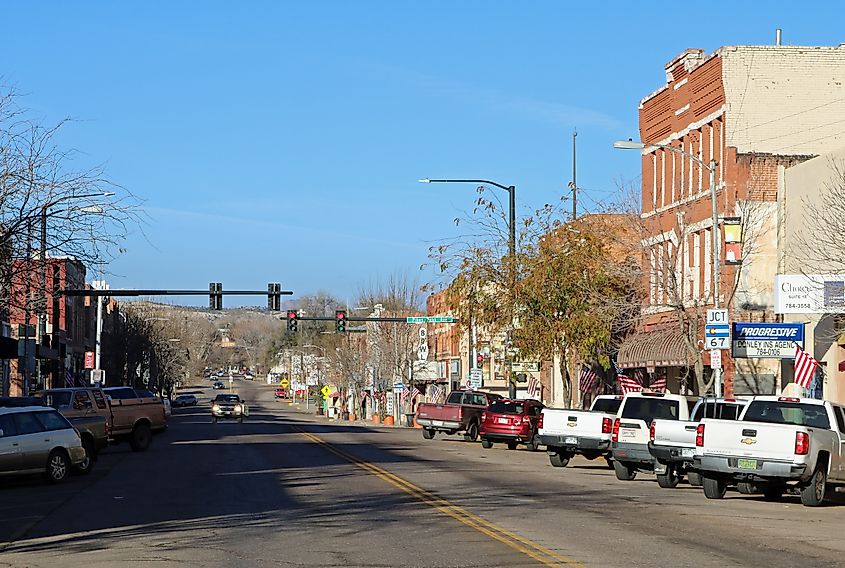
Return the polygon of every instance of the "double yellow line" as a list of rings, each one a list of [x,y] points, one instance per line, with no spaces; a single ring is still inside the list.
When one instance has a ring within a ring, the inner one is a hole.
[[[361,459],[338,448],[314,435],[294,426],[293,428],[307,439],[321,446],[331,453],[374,475],[422,502],[466,525],[524,554],[546,566],[569,566],[578,567],[583,565],[572,559],[561,555],[539,544],[498,526],[426,490],[421,488],[381,467]]]

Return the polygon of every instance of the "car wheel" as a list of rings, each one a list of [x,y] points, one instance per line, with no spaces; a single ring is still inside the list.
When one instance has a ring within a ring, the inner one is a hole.
[[[478,439],[479,431],[477,423],[473,421],[469,425],[464,436],[464,440],[473,442]]]
[[[518,444],[517,442],[507,442],[507,448],[510,450],[514,450],[517,448]]]
[[[819,463],[808,484],[801,488],[801,501],[804,506],[815,507],[822,505],[826,492],[826,480],[827,476],[824,469],[825,463]]]
[[[93,442],[90,440],[86,439],[82,441],[82,445],[85,450],[85,457],[82,462],[74,467],[74,472],[83,475],[88,474],[93,468],[94,462],[96,458],[96,451]]]
[[[152,435],[150,427],[145,424],[137,424],[131,433],[130,442],[131,448],[135,451],[146,451],[150,444]]]
[[[428,439],[429,440],[434,438],[436,433],[436,431],[432,429],[425,428],[422,432],[423,436],[424,439]]]
[[[692,471],[687,471],[687,477],[689,485],[695,487],[700,487],[702,484],[702,479],[700,473]]]
[[[626,481],[630,481],[635,479],[637,472],[634,468],[620,462],[614,461],[613,463],[616,476],[618,480]]]
[[[566,467],[570,460],[571,456],[567,454],[560,452],[549,454],[549,458],[550,462],[553,467]]]
[[[49,454],[46,469],[46,476],[50,483],[59,483],[64,481],[67,477],[69,471],[70,463],[67,454],[62,450],[54,450]]]
[[[725,481],[707,476],[702,476],[702,483],[705,497],[709,499],[722,499],[726,493],[727,485]]]
[[[666,466],[666,474],[657,474],[657,479],[658,485],[662,488],[674,488],[678,485],[680,478],[675,468],[671,466]]]
[[[493,442],[490,442],[492,441],[486,439],[482,439],[481,444],[483,448],[488,449],[492,448],[493,446]]]

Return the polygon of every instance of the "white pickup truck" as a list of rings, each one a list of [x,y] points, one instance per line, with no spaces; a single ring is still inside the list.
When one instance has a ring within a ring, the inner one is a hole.
[[[617,479],[626,481],[634,479],[638,470],[654,471],[656,462],[649,451],[650,425],[656,419],[683,421],[689,419],[691,409],[698,398],[665,393],[645,392],[634,392],[625,395],[612,428],[612,458]]]
[[[650,433],[649,452],[656,459],[655,470],[659,486],[665,488],[675,488],[683,475],[687,476],[691,486],[701,486],[700,475],[692,469],[695,452],[696,431],[699,422],[705,418],[714,418],[728,420],[736,420],[748,402],[746,399],[705,397],[699,400],[693,408],[689,421],[677,420],[656,419],[651,422]]]
[[[845,485],[845,407],[823,400],[793,397],[762,396],[752,400],[737,421],[705,419],[697,426],[695,468],[702,474],[705,497],[718,500],[724,496],[728,485],[743,484],[748,492],[761,492],[769,499],[777,499],[788,489],[798,489],[804,506],[820,506],[831,486]]]
[[[557,467],[565,467],[574,455],[580,454],[591,460],[604,456],[610,466],[610,452],[612,424],[623,398],[621,395],[600,395],[595,398],[589,411],[581,410],[544,408],[538,423],[538,433],[541,443],[546,446],[551,465]]]

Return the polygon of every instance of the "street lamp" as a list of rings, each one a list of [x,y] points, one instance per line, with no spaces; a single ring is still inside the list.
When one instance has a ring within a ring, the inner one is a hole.
[[[516,277],[516,202],[515,195],[516,189],[514,185],[507,186],[492,181],[480,179],[433,179],[425,178],[418,180],[421,183],[474,183],[494,186],[508,192],[509,198],[508,229],[509,236],[508,245],[508,253],[510,261],[510,282],[511,294],[514,293]],[[470,354],[468,368],[472,369],[474,364],[472,341],[470,332]],[[513,399],[516,395],[516,389],[508,376],[509,394]],[[511,317],[511,326],[513,326],[513,317]]]
[[[671,151],[687,157],[709,171],[711,204],[712,238],[712,267],[714,279],[714,308],[720,308],[720,258],[719,243],[718,210],[716,192],[716,160],[711,158],[709,164],[693,154],[670,145],[641,142],[630,140],[614,141],[613,147],[617,149],[633,149],[658,148]],[[714,385],[716,397],[721,395],[721,367],[713,370],[715,374]]]
[[[40,299],[38,307],[38,324],[37,341],[40,343],[46,333],[46,281],[47,227],[48,209],[57,204],[68,200],[98,197],[107,197],[115,195],[114,192],[99,192],[79,195],[67,195],[53,200],[45,204],[40,207],[41,211],[40,260],[41,262],[39,278],[40,290]],[[42,379],[39,366],[39,380]],[[103,212],[100,208],[99,212]],[[92,209],[97,206],[92,206]]]

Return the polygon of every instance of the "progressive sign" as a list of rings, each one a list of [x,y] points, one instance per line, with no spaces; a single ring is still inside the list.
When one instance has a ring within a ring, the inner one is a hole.
[[[804,323],[754,323],[734,322],[732,326],[732,357],[737,358],[762,358],[791,359],[795,358],[796,344],[804,348]]]

